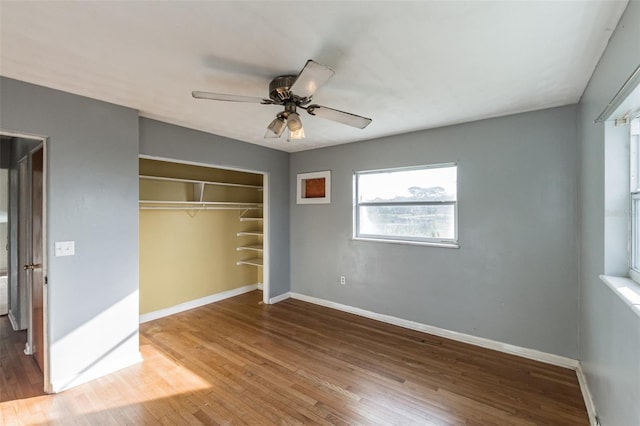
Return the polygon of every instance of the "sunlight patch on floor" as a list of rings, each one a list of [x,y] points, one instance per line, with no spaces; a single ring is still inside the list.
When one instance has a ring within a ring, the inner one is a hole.
[[[116,413],[125,412],[128,420],[139,420],[143,417],[148,417],[148,412],[145,413],[144,405],[173,399],[180,395],[189,394],[211,388],[211,384],[150,344],[142,344],[140,348],[144,362],[54,395],[48,395],[0,403],[0,410],[4,415],[0,420],[0,424],[11,425],[35,425],[52,422],[60,424],[75,424],[78,420],[107,424],[113,421]]]

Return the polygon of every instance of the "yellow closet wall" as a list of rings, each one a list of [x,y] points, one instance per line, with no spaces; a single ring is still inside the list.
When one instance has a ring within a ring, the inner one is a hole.
[[[235,233],[249,229],[255,224],[239,221],[242,210],[140,210],[140,313],[144,314],[228,290],[259,282],[261,273],[256,266],[236,266],[236,260],[247,257],[246,253],[239,252],[235,249],[242,241]],[[262,185],[262,175],[140,159],[140,174],[178,178]],[[140,200],[192,200],[193,185],[189,184],[140,180]],[[263,192],[248,188],[205,186],[205,199],[212,201],[261,202]],[[248,211],[246,215],[261,216],[262,211]]]

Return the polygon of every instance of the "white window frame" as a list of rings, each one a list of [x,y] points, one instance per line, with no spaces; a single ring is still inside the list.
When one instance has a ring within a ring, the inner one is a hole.
[[[640,215],[640,211],[637,211],[636,206],[634,201],[640,200],[640,166],[638,156],[640,149],[640,136],[638,127],[640,127],[640,116],[636,116],[631,122],[629,126],[630,148],[630,177],[629,182],[630,194],[629,198],[630,206],[629,210],[630,214],[629,219],[629,277],[636,282],[640,284],[640,264],[635,264],[636,254],[640,249],[640,229],[636,229],[636,216]]]
[[[418,245],[442,247],[449,248],[459,248],[458,237],[458,183],[456,177],[456,197],[455,201],[416,201],[394,202],[358,202],[358,177],[362,175],[371,174],[401,172],[405,171],[455,167],[457,177],[458,169],[458,162],[451,163],[444,163],[405,167],[379,169],[359,171],[355,171],[353,177],[353,239],[356,240]],[[389,206],[396,205],[411,206],[409,205],[428,206],[453,205],[454,211],[454,238],[450,239],[446,238],[430,238],[364,234],[359,233],[360,211],[359,207],[364,206]]]

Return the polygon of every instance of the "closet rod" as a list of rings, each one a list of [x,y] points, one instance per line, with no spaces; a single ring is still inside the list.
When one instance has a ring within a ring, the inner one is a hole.
[[[184,205],[203,206],[207,205],[214,206],[222,206],[226,205],[233,206],[242,206],[261,207],[262,203],[239,202],[223,201],[225,202],[197,201],[180,201],[158,200],[139,200],[139,204],[156,204],[179,205]]]
[[[196,206],[173,206],[175,207],[169,206],[164,207],[162,206],[142,206],[138,208],[141,210],[262,210],[262,207],[218,207]]]

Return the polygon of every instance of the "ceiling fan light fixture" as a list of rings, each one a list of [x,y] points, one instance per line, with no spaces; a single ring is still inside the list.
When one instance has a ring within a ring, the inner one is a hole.
[[[295,112],[289,112],[287,118],[287,126],[290,131],[291,132],[295,132],[301,130],[303,127],[300,117],[298,113],[294,111]]]
[[[279,138],[282,134],[287,125],[286,121],[283,116],[279,115],[269,124],[266,132],[264,136],[266,138]]]
[[[290,129],[289,134],[288,141],[295,140],[300,140],[305,138],[304,130],[301,126],[301,128],[295,131],[291,131]]]

